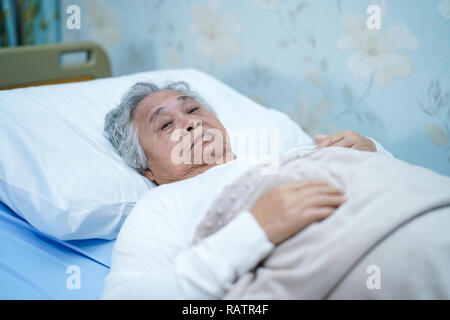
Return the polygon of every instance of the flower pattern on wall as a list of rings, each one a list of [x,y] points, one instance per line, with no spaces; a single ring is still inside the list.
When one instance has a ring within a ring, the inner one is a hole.
[[[319,133],[321,129],[325,133],[330,133],[335,127],[329,123],[327,119],[332,110],[332,102],[331,97],[332,85],[329,79],[328,71],[329,67],[329,60],[328,56],[318,50],[318,41],[313,33],[308,27],[302,24],[302,17],[308,14],[307,10],[313,10],[312,5],[304,1],[291,2],[284,0],[269,3],[265,2],[262,6],[260,2],[258,6],[264,9],[272,9],[283,32],[278,41],[278,46],[283,49],[288,50],[296,49],[301,57],[302,65],[299,70],[318,93],[321,97],[319,103],[314,107],[310,107],[307,97],[302,94],[296,107],[288,106],[281,110],[286,112],[301,125],[304,130],[311,134]],[[313,115],[317,111],[317,116]]]
[[[438,78],[436,78],[429,85],[427,93],[427,99],[424,101],[418,99],[417,102],[420,108],[433,122],[424,124],[426,134],[435,145],[446,149],[448,155],[448,159],[450,162],[450,142],[449,144],[450,137],[450,90],[444,91]]]
[[[293,106],[288,106],[285,108],[286,112],[290,115],[293,120],[298,122],[301,126],[305,132],[312,136],[316,134],[329,134],[337,131],[336,127],[325,120],[332,110],[331,105],[331,101],[327,99],[320,99],[315,106],[311,106],[307,95],[303,93],[300,96],[298,100],[297,108],[291,107]]]
[[[448,74],[450,50],[449,41],[450,0],[417,0],[399,1],[377,0],[252,0],[242,1],[196,0],[175,1],[161,0],[134,0],[129,3],[119,0],[61,0],[66,3],[84,2],[83,25],[79,39],[97,41],[108,49],[116,75],[155,69],[192,67],[205,71],[263,105],[286,112],[310,134],[327,133],[349,129],[377,139],[398,158],[450,175],[449,157],[450,151],[450,116],[447,105],[450,79]],[[381,8],[382,26],[381,31],[371,31],[366,28],[367,8],[371,3]]]
[[[346,14],[343,19],[343,28],[348,34],[339,39],[338,44],[339,49],[346,51],[355,51],[351,57],[347,60],[347,67],[356,79],[361,79],[368,80],[373,76],[376,84],[383,86],[390,86],[394,76],[405,78],[410,77],[413,73],[413,64],[410,58],[406,55],[400,52],[401,49],[412,51],[416,50],[419,44],[419,41],[404,24],[398,24],[389,28],[386,32],[382,33],[376,30],[369,30],[366,26],[365,20],[359,14]]]
[[[227,62],[229,58],[239,55],[239,44],[236,37],[241,32],[241,26],[238,20],[232,14],[219,12],[220,4],[220,0],[208,0],[206,6],[202,6],[195,4],[191,7],[192,23],[189,29],[190,33],[197,37],[197,44],[196,49],[199,54],[213,63],[215,62],[223,64]]]
[[[167,5],[166,0],[156,0],[151,2],[151,6],[149,12],[149,17],[148,21],[150,22],[149,26],[146,28],[149,39],[152,39],[159,36],[164,36],[164,41],[158,45],[164,45],[165,49],[160,51],[165,52],[166,57],[171,66],[178,68],[183,66],[183,61],[185,34],[184,32],[180,32],[179,27],[176,23],[159,18],[164,15],[163,14],[164,5]],[[141,1],[145,2],[145,0],[133,0],[136,1]]]
[[[90,28],[90,38],[97,43],[102,44],[105,48],[109,48],[118,43],[119,43],[122,38],[121,27],[121,15],[117,8],[108,4],[105,0],[98,0],[94,1],[90,0],[85,0],[86,16],[86,24],[88,24]]]
[[[253,62],[248,72],[244,77],[248,86],[250,90],[247,94],[251,99],[258,103],[262,105],[267,105],[263,97],[258,93],[267,91],[268,86],[271,84],[272,78],[269,71],[268,67],[261,66],[259,63]]]

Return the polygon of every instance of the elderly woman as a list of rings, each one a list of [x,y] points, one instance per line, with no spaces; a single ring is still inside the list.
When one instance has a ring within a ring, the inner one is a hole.
[[[312,223],[327,218],[345,201],[342,190],[324,181],[303,180],[281,185],[262,195],[248,212],[244,212],[218,232],[192,246],[191,241],[196,227],[203,217],[212,201],[224,187],[249,168],[250,164],[239,161],[228,142],[228,133],[209,105],[194,93],[185,82],[175,82],[161,88],[151,83],[137,83],[128,92],[118,106],[106,116],[105,131],[112,144],[128,164],[159,186],[146,194],[131,212],[122,228],[130,232],[120,232],[113,253],[111,271],[106,280],[103,297],[107,299],[140,298],[198,299],[221,298],[239,276],[256,266],[274,247]],[[387,152],[375,141],[350,131],[345,131],[330,135],[316,135],[317,148],[337,146],[372,152]],[[200,145],[205,148],[216,142],[210,156],[215,161],[186,161],[181,163],[174,160],[174,149],[178,147],[184,141],[183,151],[190,151],[193,159]]]

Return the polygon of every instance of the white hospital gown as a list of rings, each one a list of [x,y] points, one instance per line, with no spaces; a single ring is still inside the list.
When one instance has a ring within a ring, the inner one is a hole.
[[[197,226],[203,218],[212,202],[227,184],[231,183],[252,165],[238,159],[218,165],[195,177],[173,183],[163,185],[148,191],[137,204],[125,222],[116,241],[112,257],[112,268],[106,279],[102,299],[217,299],[222,297],[239,277],[251,269],[273,249],[273,245],[268,239],[263,230],[250,212],[244,212],[216,233],[192,246],[191,242]],[[391,156],[381,145],[375,142],[378,152]],[[307,152],[310,148],[299,147]]]

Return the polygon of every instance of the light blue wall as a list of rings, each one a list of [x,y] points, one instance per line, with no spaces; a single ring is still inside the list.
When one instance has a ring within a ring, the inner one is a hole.
[[[378,140],[398,158],[450,175],[450,0],[284,0],[175,0],[132,0],[128,1],[112,0],[63,1],[62,12],[70,4],[79,4],[82,9],[82,27],[80,31],[63,29],[62,34],[64,41],[88,39],[101,43],[107,50],[112,60],[114,75],[120,75],[138,71],[179,67],[193,67],[206,71],[241,92],[269,107],[287,112],[311,134],[350,129]],[[370,31],[365,27],[366,9],[373,2],[382,9],[381,31]],[[359,29],[357,15],[364,24]]]

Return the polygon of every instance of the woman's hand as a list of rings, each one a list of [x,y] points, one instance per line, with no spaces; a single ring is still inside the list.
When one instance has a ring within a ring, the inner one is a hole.
[[[275,187],[261,196],[250,210],[255,218],[261,226],[272,243],[276,245],[287,239],[310,224],[324,219],[331,215],[345,200],[341,190],[325,181],[317,180],[300,180]]]
[[[350,130],[346,130],[329,135],[315,135],[314,138],[317,144],[316,149],[333,146],[338,147],[350,148],[365,151],[377,152],[376,146],[372,140],[364,137]]]

